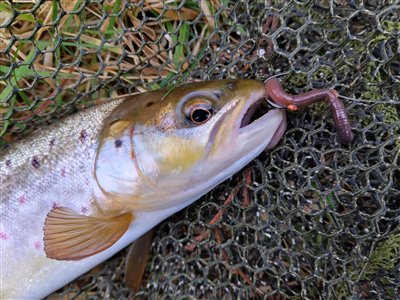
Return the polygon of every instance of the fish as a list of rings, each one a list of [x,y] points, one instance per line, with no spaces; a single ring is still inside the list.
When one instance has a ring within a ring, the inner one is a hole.
[[[274,147],[284,134],[286,126],[286,112],[279,108],[268,109],[262,113],[257,112],[265,101],[266,91],[263,82],[255,80],[219,80],[186,84],[172,88],[161,89],[110,101],[104,104],[86,109],[39,130],[27,138],[13,144],[0,154],[0,179],[1,185],[0,204],[1,280],[0,299],[42,299],[110,257],[139,238],[166,218],[191,204],[216,186],[236,173],[266,149]]]

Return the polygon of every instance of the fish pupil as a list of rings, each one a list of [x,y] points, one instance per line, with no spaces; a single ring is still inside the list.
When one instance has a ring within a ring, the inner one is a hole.
[[[203,109],[195,109],[192,113],[192,118],[193,122],[198,123],[202,123],[208,120],[211,114],[211,112],[207,110]]]

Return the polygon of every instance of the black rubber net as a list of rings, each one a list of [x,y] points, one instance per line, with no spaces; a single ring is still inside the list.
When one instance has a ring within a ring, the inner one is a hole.
[[[286,91],[294,94],[319,88],[335,88],[343,97],[355,134],[353,144],[344,146],[338,142],[328,106],[322,103],[288,114],[288,130],[277,147],[261,155],[243,170],[207,194],[189,208],[169,218],[157,227],[140,293],[132,293],[123,281],[126,249],[49,297],[49,299],[206,299],[372,299],[400,298],[400,117],[400,1],[363,0],[297,1],[235,1],[223,0],[201,1],[119,0],[97,1],[38,1],[0,1],[0,140],[2,148],[41,127],[83,108],[103,102],[112,97],[195,81],[228,78],[253,78],[261,80],[278,74]],[[222,211],[221,218],[211,226],[210,221],[218,211]],[[231,204],[223,205],[232,192],[237,192]],[[250,202],[245,204],[247,190]]]

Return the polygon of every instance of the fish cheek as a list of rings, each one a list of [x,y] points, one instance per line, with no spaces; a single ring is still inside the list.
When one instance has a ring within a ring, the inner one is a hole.
[[[161,173],[168,174],[170,173],[183,172],[187,170],[199,162],[204,156],[205,152],[203,147],[195,141],[187,140],[183,140],[178,137],[171,137],[168,141],[166,140],[160,148],[162,153],[161,154],[160,169]]]

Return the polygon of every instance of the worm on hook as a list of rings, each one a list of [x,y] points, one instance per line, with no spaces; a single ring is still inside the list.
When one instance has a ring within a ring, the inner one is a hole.
[[[338,136],[340,141],[345,144],[350,144],[354,137],[354,135],[351,129],[351,125],[345,108],[343,102],[339,99],[339,95],[337,91],[333,89],[319,89],[296,95],[290,95],[284,91],[279,81],[276,77],[270,77],[265,83],[268,98],[277,104],[285,107],[293,111],[317,102],[327,101],[333,116]]]

